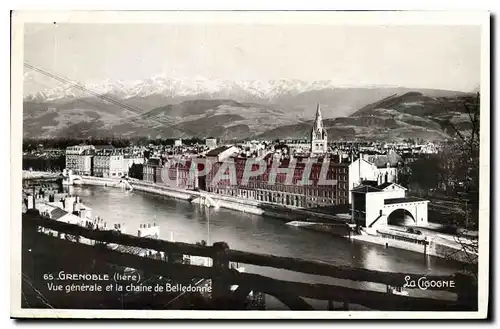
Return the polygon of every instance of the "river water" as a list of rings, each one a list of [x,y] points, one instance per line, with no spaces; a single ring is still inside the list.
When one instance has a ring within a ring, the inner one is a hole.
[[[323,233],[308,231],[300,228],[287,226],[282,220],[225,209],[206,208],[184,201],[137,191],[128,192],[118,188],[97,186],[76,186],[68,188],[70,193],[81,197],[83,203],[91,207],[93,216],[100,216],[110,228],[117,222],[125,225],[127,234],[136,234],[140,224],[156,223],[160,227],[162,239],[193,243],[205,240],[210,244],[219,241],[226,241],[231,249],[328,262],[333,264],[393,272],[444,275],[453,273],[460,269],[459,263],[413,252],[353,241]],[[244,265],[246,272],[253,272],[283,280],[319,283],[339,284],[351,287],[385,291],[385,286],[369,283],[357,282],[304,274],[271,268]],[[266,296],[267,309],[287,309],[272,297]],[[327,303],[323,301],[306,300],[318,309],[326,309]],[[438,292],[442,298],[451,298],[451,294]],[[421,295],[425,292],[412,290],[412,295]]]

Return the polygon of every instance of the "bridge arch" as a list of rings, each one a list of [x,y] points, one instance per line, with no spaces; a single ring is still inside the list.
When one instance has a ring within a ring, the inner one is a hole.
[[[388,214],[387,219],[387,224],[389,225],[400,226],[413,226],[417,224],[417,221],[413,212],[408,210],[408,209],[402,207],[400,208],[396,208],[394,209]]]

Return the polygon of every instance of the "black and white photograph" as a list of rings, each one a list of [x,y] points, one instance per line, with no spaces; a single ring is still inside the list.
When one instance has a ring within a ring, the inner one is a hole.
[[[489,14],[440,12],[109,12],[44,12],[14,11],[12,15],[11,198],[11,316],[18,318],[419,318],[485,318],[488,306],[489,264],[490,130]]]

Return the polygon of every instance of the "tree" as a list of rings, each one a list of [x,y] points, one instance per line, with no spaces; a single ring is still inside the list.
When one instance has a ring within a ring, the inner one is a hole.
[[[437,156],[433,155],[428,156],[419,158],[409,164],[409,168],[410,174],[409,178],[408,185],[412,185],[424,190],[429,190],[437,188],[439,184],[440,160]]]
[[[143,165],[141,164],[137,164],[133,163],[129,169],[129,174],[128,172],[129,177],[134,178],[141,180],[143,179]]]
[[[470,204],[470,217],[467,224],[475,228],[478,224],[479,183],[479,171],[480,165],[479,161],[480,143],[480,109],[479,105],[480,97],[478,92],[475,97],[471,99],[467,99],[462,102],[464,110],[468,117],[467,125],[469,129],[462,130],[455,124],[449,121],[449,124],[455,132],[457,137],[451,146],[452,152],[448,158],[448,164],[452,164],[449,169],[452,177],[457,183],[460,194]]]
[[[466,219],[462,229],[458,229],[454,239],[457,244],[461,246],[460,250],[456,251],[463,253],[465,260],[465,264],[464,269],[477,276],[478,254],[478,237],[476,231],[479,225],[479,171],[480,165],[479,161],[480,143],[480,96],[478,92],[475,97],[471,97],[462,101],[461,105],[468,118],[466,129],[460,129],[460,127],[450,121],[448,123],[455,133],[456,137],[454,141],[450,146],[448,155],[445,162],[446,167],[449,171],[450,179],[458,185],[457,187],[461,193],[459,194],[465,204],[465,209],[464,214]]]

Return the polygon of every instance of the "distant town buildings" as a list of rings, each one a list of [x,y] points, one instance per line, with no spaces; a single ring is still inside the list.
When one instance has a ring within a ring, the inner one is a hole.
[[[182,139],[178,139],[174,141],[174,146],[175,146],[179,147],[183,145]]]
[[[134,149],[116,149],[110,145],[79,145],[77,146],[71,146],[66,149],[66,170],[72,170],[73,174],[82,175],[90,175],[98,177],[120,177],[127,175],[132,164],[144,164],[143,150]]]

